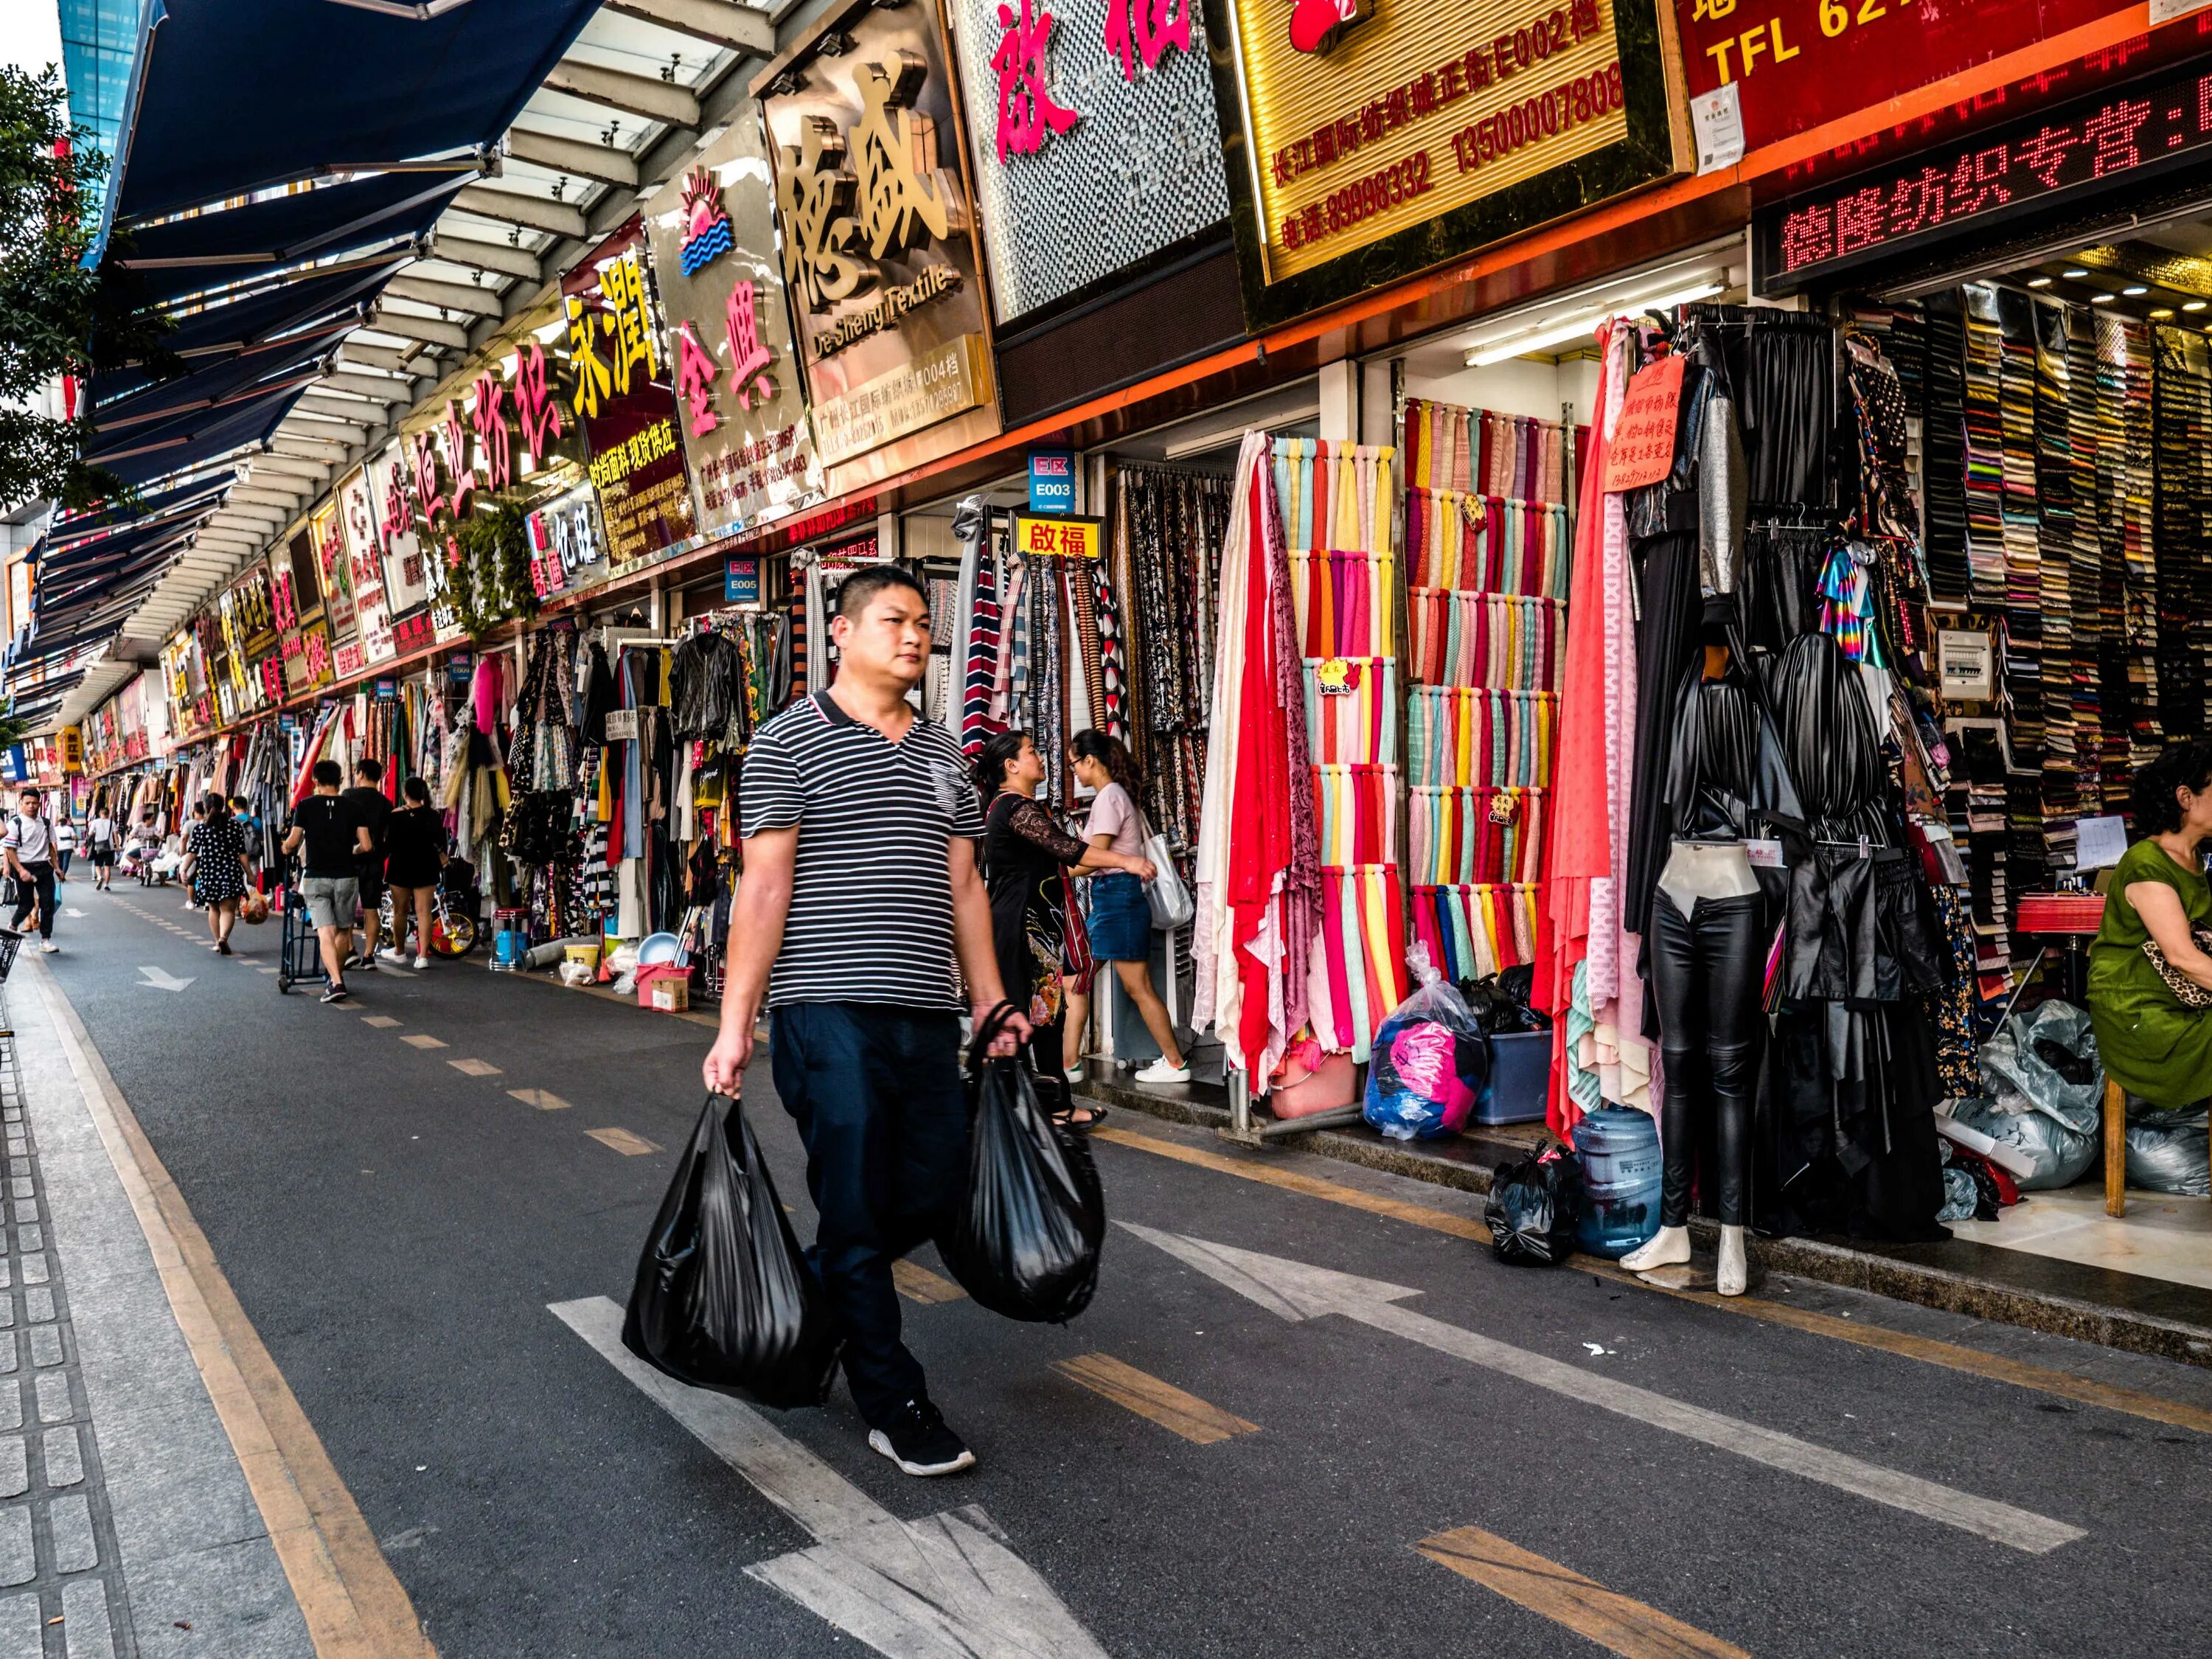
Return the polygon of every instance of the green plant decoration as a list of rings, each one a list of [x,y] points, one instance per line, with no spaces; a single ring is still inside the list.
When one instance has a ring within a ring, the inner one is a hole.
[[[455,538],[461,562],[452,572],[451,597],[458,621],[471,640],[477,639],[500,621],[528,614],[534,603],[528,572],[528,550],[524,515],[517,507],[503,504],[490,511],[476,514],[457,529]]]

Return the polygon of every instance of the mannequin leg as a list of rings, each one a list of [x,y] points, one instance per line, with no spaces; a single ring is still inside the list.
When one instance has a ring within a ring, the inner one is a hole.
[[[1709,989],[1710,1066],[1716,1133],[1714,1193],[1722,1227],[1717,1289],[1723,1297],[1742,1295],[1747,1287],[1745,1188],[1759,1054],[1765,1030],[1759,1005],[1765,953],[1760,950],[1759,901],[1753,899],[1708,904],[1700,917],[1699,944]]]
[[[1705,1083],[1700,1052],[1706,1039],[1705,978],[1691,923],[1664,889],[1654,893],[1651,911],[1651,984],[1658,1011],[1662,1044],[1664,1081],[1660,1123],[1662,1152],[1662,1232],[1686,1229],[1694,1169],[1695,1127]]]

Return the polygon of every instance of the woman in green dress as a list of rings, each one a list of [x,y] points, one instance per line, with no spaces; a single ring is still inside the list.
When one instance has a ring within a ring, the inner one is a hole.
[[[2212,927],[2212,889],[2203,866],[2202,844],[2212,836],[2212,744],[2190,743],[2170,746],[2137,775],[2133,792],[2135,828],[2142,837],[2120,860],[2110,880],[2101,927],[2092,946],[2087,1001],[2100,1055],[2109,1076],[2152,1106],[2168,1109],[2191,1106],[2212,1095],[2212,1011],[2185,1008],[2142,948],[2155,941],[2170,969],[2212,994],[2212,958],[2192,938],[2192,929]]]

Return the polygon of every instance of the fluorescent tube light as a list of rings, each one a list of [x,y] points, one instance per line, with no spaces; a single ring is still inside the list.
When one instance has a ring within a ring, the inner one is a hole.
[[[1654,295],[1632,297],[1528,334],[1517,336],[1468,351],[1464,361],[1468,368],[1486,367],[1550,347],[1566,343],[1590,335],[1601,322],[1615,316],[1632,316],[1708,298],[1723,291],[1723,283],[1709,278],[1696,285]]]

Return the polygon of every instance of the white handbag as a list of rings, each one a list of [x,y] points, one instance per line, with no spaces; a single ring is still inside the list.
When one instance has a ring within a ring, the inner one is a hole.
[[[1170,846],[1164,836],[1152,830],[1140,813],[1140,826],[1143,835],[1144,857],[1155,866],[1156,877],[1144,885],[1154,930],[1170,933],[1188,923],[1194,915],[1194,900],[1174,865]]]

